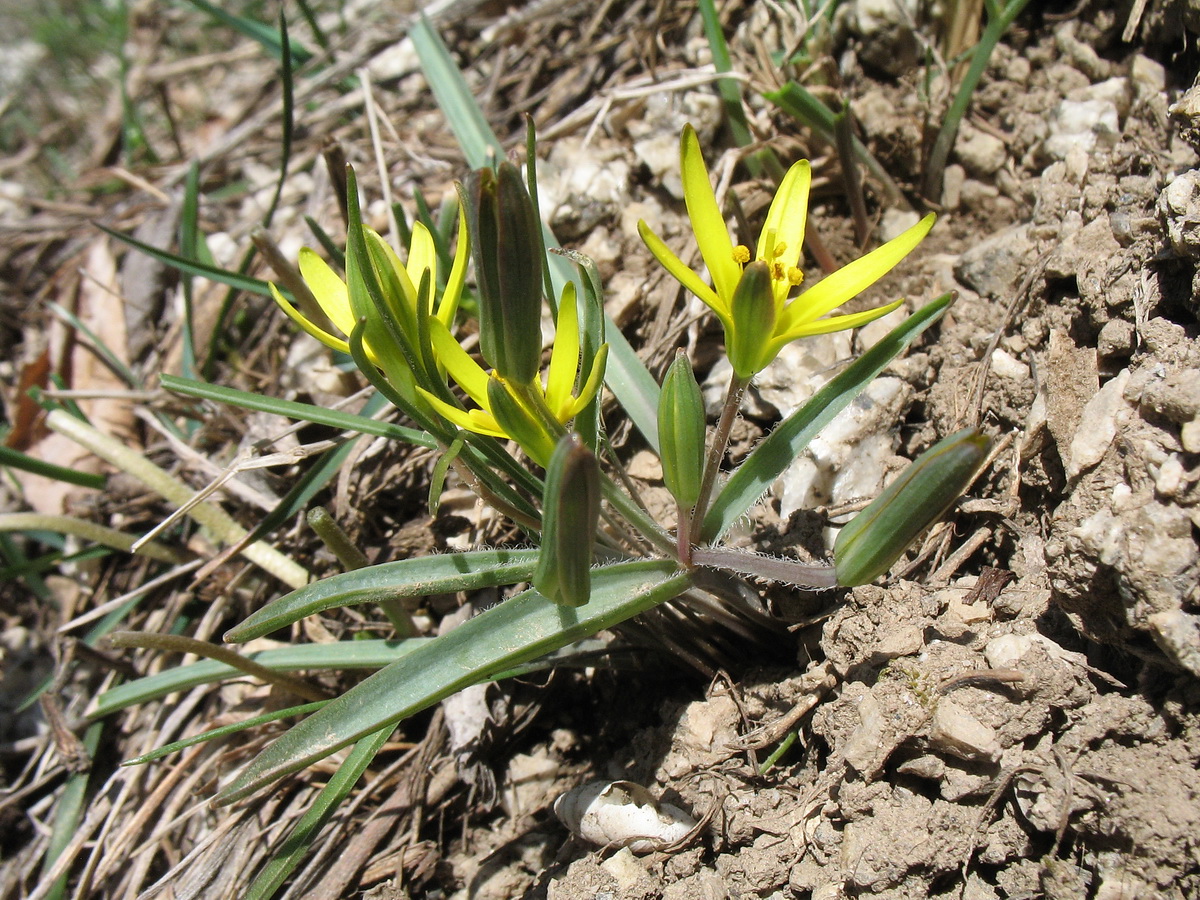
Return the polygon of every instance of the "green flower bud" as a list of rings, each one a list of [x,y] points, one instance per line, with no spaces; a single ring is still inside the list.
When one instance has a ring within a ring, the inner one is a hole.
[[[480,344],[484,360],[504,378],[519,383],[530,383],[537,375],[541,354],[542,261],[539,257],[541,242],[540,224],[519,171],[510,163],[504,161],[494,173],[491,169],[477,170],[470,175],[464,193],[479,291]]]
[[[922,531],[943,515],[972,481],[990,449],[990,439],[972,428],[960,431],[942,440],[919,457],[869,505],[857,514],[840,532],[835,542],[834,553],[838,584],[842,586],[854,586],[868,583],[886,572]]]
[[[535,387],[523,391],[521,385],[510,383],[493,373],[488,379],[487,397],[490,410],[496,422],[506,434],[516,441],[535,462],[544,467],[548,466],[558,440],[565,430],[546,408],[544,400],[538,395]]]
[[[550,460],[546,475],[540,557],[533,579],[535,590],[554,602],[566,606],[577,607],[586,604],[590,598],[591,570],[594,538],[600,513],[601,493],[599,462],[577,433],[569,433],[560,439]]]
[[[658,407],[658,426],[661,458],[666,486],[682,508],[689,509],[695,505],[699,497],[703,478],[706,423],[702,395],[689,361],[683,351],[678,352],[664,379]]]
[[[770,268],[766,261],[757,260],[746,265],[732,298],[730,311],[732,326],[727,332],[727,353],[736,375],[744,379],[750,378],[771,362],[770,344],[776,327],[777,311]]]

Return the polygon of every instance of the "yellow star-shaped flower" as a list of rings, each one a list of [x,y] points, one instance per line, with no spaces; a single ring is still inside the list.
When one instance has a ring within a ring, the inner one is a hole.
[[[438,256],[432,235],[421,222],[413,225],[407,263],[402,263],[396,253],[378,233],[367,227],[363,229],[365,239],[387,263],[390,272],[380,272],[382,284],[395,286],[399,289],[388,292],[386,299],[397,319],[415,343],[415,325],[418,312],[418,290],[426,271],[433,286],[437,284]],[[306,247],[300,250],[298,264],[302,277],[328,319],[342,335],[349,336],[357,323],[345,281],[314,251]],[[433,307],[434,316],[448,328],[452,325],[462,292],[470,248],[468,231],[460,229],[457,247],[445,288]],[[347,340],[330,333],[311,321],[283,297],[275,285],[270,284],[272,296],[283,311],[304,331],[332,349],[351,354]],[[378,365],[385,354],[367,344],[365,348],[369,358]]]
[[[932,228],[935,217],[931,214],[889,242],[826,277],[790,301],[788,296],[803,278],[799,265],[806,224],[811,168],[807,160],[798,161],[787,172],[771,204],[755,252],[732,243],[713,191],[694,128],[688,125],[681,136],[681,167],[686,208],[699,248],[712,281],[712,287],[684,264],[642,220],[638,231],[654,256],[678,281],[714,311],[724,327],[729,358],[739,378],[749,378],[769,364],[786,344],[801,337],[855,328],[898,308],[902,300],[859,313],[821,318],[880,279],[915,247]]]

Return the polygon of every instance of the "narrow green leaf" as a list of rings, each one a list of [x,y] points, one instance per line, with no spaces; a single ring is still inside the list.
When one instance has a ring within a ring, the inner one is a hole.
[[[87,791],[92,772],[91,767],[71,773],[54,806],[54,817],[49,840],[43,859],[42,870],[43,876],[49,872],[74,837],[83,817],[84,811],[87,806]],[[83,737],[83,745],[90,758],[96,754],[104,724],[97,722],[90,725]],[[64,873],[43,896],[50,900],[58,900],[66,895],[69,873]]]
[[[338,574],[321,580],[272,601],[225,634],[224,639],[229,642],[244,642],[282,628],[302,618],[328,609],[405,597],[413,597],[510,584],[528,580],[532,576],[538,557],[538,551],[484,550],[405,559]]]
[[[749,145],[754,139],[750,129],[742,99],[741,87],[735,78],[723,78],[717,81],[717,89],[724,106],[729,127],[735,142],[742,147]],[[714,0],[699,0],[699,8],[714,67],[718,73],[729,73],[733,67],[726,41]],[[761,166],[753,156],[747,159],[747,166],[756,178],[761,174]]]
[[[225,284],[236,289],[266,297],[271,296],[267,282],[213,266],[207,265],[161,249],[109,228],[99,223],[92,223],[95,227],[117,240],[152,257],[162,263],[172,267],[186,274],[204,277],[212,281]]]
[[[296,726],[262,751],[216,799],[226,805],[252,794],[290,772],[294,772],[379,729],[394,724],[465,687],[497,677],[505,669],[540,656],[609,627],[678,595],[690,585],[690,577],[669,560],[618,563],[594,571],[591,601],[579,609],[558,606],[531,589],[496,606],[422,646],[359,684]]]
[[[322,829],[344,801],[359,779],[389,738],[395,726],[387,726],[361,738],[292,829],[282,845],[260,872],[244,895],[242,900],[269,900],[306,855]]]
[[[284,60],[284,53],[290,51],[291,61],[298,65],[302,65],[313,57],[312,52],[299,45],[289,45],[284,41],[280,32],[258,21],[232,13],[206,0],[187,0],[194,6],[215,20],[224,24],[246,37],[259,43],[265,51],[279,60]]]
[[[268,397],[214,384],[173,376],[165,373],[160,376],[161,385],[168,390],[185,395],[229,404],[253,410],[271,413],[299,421],[307,421],[353,432],[398,440],[428,449],[438,449],[437,440],[425,432],[347,412],[326,409],[309,404]]]
[[[504,150],[478,106],[461,72],[437,32],[425,16],[419,15],[409,32],[427,81],[439,106],[443,110],[471,168],[476,169],[489,165],[494,159],[504,159]]]
[[[0,465],[19,469],[71,484],[96,489],[103,489],[108,481],[104,475],[84,472],[46,462],[0,444]]]
[[[266,650],[245,654],[246,658],[276,671],[379,669],[410,653],[431,639],[416,638],[403,641],[367,640],[349,641],[328,644],[306,644]],[[244,674],[231,666],[211,660],[201,660],[191,664],[173,667],[156,674],[119,685],[100,695],[87,713],[89,719],[98,719],[127,707],[150,701],[204,684],[235,678],[245,678]]]
[[[144,764],[175,753],[195,745],[228,736],[285,718],[310,714],[323,706],[329,701],[321,700],[270,712],[228,725],[215,728],[163,746],[143,755],[124,761],[121,765],[126,767]]]
[[[739,518],[749,510],[816,435],[870,383],[913,339],[938,320],[955,298],[954,294],[948,293],[922,307],[824,386],[802,407],[778,425],[751,453],[725,484],[705,517],[701,536],[704,541],[714,542]]]
[[[777,91],[765,91],[762,96],[814,131],[830,144],[836,146],[835,112],[796,81],[790,81]],[[908,207],[909,203],[892,177],[857,137],[852,137],[851,143],[860,161],[883,188],[889,202]]]

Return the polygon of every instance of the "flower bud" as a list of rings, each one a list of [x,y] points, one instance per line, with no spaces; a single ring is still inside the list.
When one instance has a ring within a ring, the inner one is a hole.
[[[483,357],[503,378],[525,384],[536,378],[541,356],[542,261],[540,257],[540,225],[520,173],[511,163],[502,162],[497,171],[482,169],[471,173],[464,193],[479,291],[480,344]]]
[[[842,586],[854,586],[868,583],[886,572],[922,531],[943,515],[972,481],[990,449],[990,440],[973,428],[960,431],[942,440],[920,456],[870,504],[856,515],[840,532],[835,542],[834,553],[838,584]]]
[[[594,537],[599,519],[601,498],[599,462],[577,433],[569,433],[560,439],[550,460],[546,475],[540,557],[533,579],[534,588],[548,599],[565,606],[577,607],[586,604],[590,597],[591,571]]]
[[[658,428],[664,480],[668,489],[682,508],[689,509],[695,505],[699,497],[703,476],[705,440],[705,417],[703,399],[689,360],[683,350],[678,352],[664,379],[658,407]]]
[[[732,325],[727,334],[727,354],[737,377],[745,379],[752,378],[774,358],[768,352],[776,324],[777,312],[769,264],[762,260],[756,260],[745,267],[732,298],[730,312]]]

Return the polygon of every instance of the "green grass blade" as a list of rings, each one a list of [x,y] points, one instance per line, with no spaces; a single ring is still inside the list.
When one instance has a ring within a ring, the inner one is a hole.
[[[128,553],[132,552],[137,537],[90,521],[64,515],[51,515],[28,512],[0,513],[0,532],[25,532],[42,530],[71,535]],[[184,555],[173,549],[154,541],[143,544],[137,551],[139,555],[159,561],[178,564]]]
[[[339,248],[328,233],[310,216],[305,215],[304,220],[317,241],[328,256],[333,266],[345,272],[345,254],[343,249]]]
[[[83,472],[49,463],[0,444],[0,466],[6,466],[41,475],[48,478],[88,488],[103,489],[108,481],[104,475]]]
[[[512,584],[532,578],[539,551],[484,550],[406,559],[377,565],[332,576],[285,595],[263,607],[225,634],[224,639],[230,642],[244,642],[280,629],[302,618],[332,608],[406,597],[412,597]]]
[[[195,7],[217,21],[233,29],[244,36],[260,44],[267,53],[282,61],[285,53],[290,50],[291,61],[296,65],[302,65],[314,56],[312,52],[299,45],[288,46],[280,32],[260,22],[243,16],[239,16],[205,0],[187,0]]]
[[[306,855],[324,826],[345,800],[359,779],[392,734],[395,726],[387,726],[361,738],[294,827],[279,849],[258,875],[244,896],[244,900],[269,900]]]
[[[871,382],[913,339],[938,320],[954,299],[955,295],[945,294],[918,310],[823,387],[802,407],[778,425],[767,438],[760,442],[724,485],[705,518],[701,538],[708,543],[717,540],[735,521],[752,507],[815,436]]]
[[[199,205],[199,164],[193,161],[185,180],[185,189],[181,212],[180,229],[180,252],[183,257],[198,261]],[[193,290],[192,279],[185,274],[181,282],[184,306],[182,328],[183,347],[182,362],[182,371],[185,377],[194,377],[197,370],[193,308]]]
[[[424,16],[418,16],[410,30],[409,34],[419,58],[427,81],[439,106],[445,114],[470,167],[483,168],[494,160],[504,158],[504,150],[478,106],[461,72],[437,32]]]
[[[160,377],[163,388],[185,395],[229,404],[253,410],[271,413],[299,421],[307,421],[353,432],[398,440],[428,449],[438,449],[437,439],[425,432],[377,420],[361,415],[318,407],[314,405],[263,396],[227,387],[165,374]]]
[[[44,877],[49,872],[75,835],[81,821],[87,801],[87,792],[91,771],[90,767],[84,771],[72,773],[68,778],[65,786],[54,807],[54,818],[49,841],[43,861],[42,873]],[[84,733],[83,744],[90,757],[94,757],[99,745],[103,723],[95,722]],[[49,900],[58,900],[66,895],[69,873],[64,873],[43,896]]]
[[[986,3],[987,13],[987,24],[972,55],[972,60],[947,112],[925,165],[925,174],[922,185],[922,195],[929,200],[940,201],[947,159],[955,141],[960,123],[966,113],[975,89],[978,85],[993,51],[1007,29],[1027,5],[1028,0],[1009,0],[1002,9],[995,0]]]
[[[283,776],[300,769],[381,728],[392,725],[467,686],[495,678],[502,671],[600,631],[674,597],[687,588],[691,580],[669,560],[618,563],[594,571],[591,602],[577,609],[560,607],[530,589],[494,607],[429,642],[364,681],[294,727],[261,752],[216,799],[226,805],[254,793]]]
[[[796,81],[790,81],[777,91],[764,92],[762,96],[811,129],[832,146],[836,146],[835,112]],[[910,206],[902,191],[891,176],[855,135],[851,140],[851,144],[861,163],[883,188],[889,202],[906,207]]]
[[[410,653],[431,639],[415,638],[403,641],[367,640],[347,641],[329,644],[308,644],[272,649],[246,654],[246,658],[279,672],[326,669],[338,670],[361,669],[379,669]],[[206,659],[186,665],[172,667],[161,672],[116,686],[99,696],[88,712],[89,719],[98,719],[130,706],[150,701],[204,684],[235,678],[245,678],[244,674],[230,665]]]
[[[717,89],[722,101],[731,133],[738,146],[748,146],[754,139],[750,129],[742,99],[741,87],[734,78],[722,78],[717,81]],[[727,44],[714,0],[699,0],[699,7],[706,37],[709,43],[714,67],[719,74],[732,71],[732,63]],[[761,164],[753,156],[746,159],[747,167],[753,176],[758,177],[761,173]]]
[[[281,48],[281,108],[282,130],[280,146],[280,169],[272,199],[262,221],[264,229],[269,228],[279,205],[290,165],[295,128],[294,105],[294,80],[292,46],[285,16],[281,8],[279,15],[279,33]]]
[[[85,324],[73,313],[53,301],[47,301],[47,308],[60,318],[86,337],[99,357],[111,371],[123,380],[133,389],[139,389],[142,385],[138,378],[119,358],[114,351],[107,346],[99,336]]]
[[[185,274],[204,277],[212,281],[224,284],[242,291],[267,297],[271,297],[267,282],[214,266],[207,265],[161,249],[109,228],[99,223],[93,223],[95,227],[117,240],[152,257],[162,263],[176,269]]]
[[[121,766],[131,766],[144,764],[178,752],[200,743],[221,738],[289,717],[306,715],[324,706],[329,701],[317,701],[266,713],[228,725],[219,727],[160,747],[150,752],[124,762]]]

